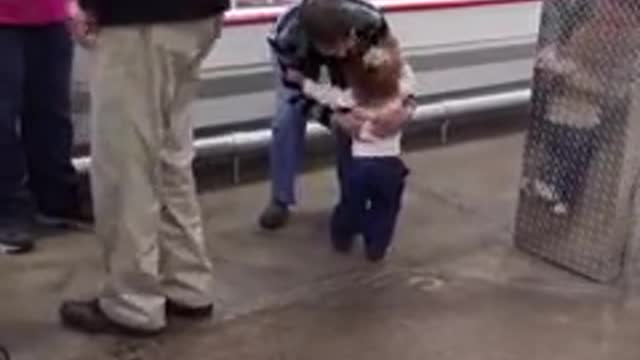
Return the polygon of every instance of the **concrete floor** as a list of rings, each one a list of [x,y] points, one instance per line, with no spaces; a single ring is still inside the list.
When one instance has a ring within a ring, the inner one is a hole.
[[[640,310],[618,289],[594,285],[515,251],[511,245],[511,231],[517,197],[517,186],[523,142],[522,135],[511,135],[416,152],[406,157],[413,170],[394,251],[385,265],[369,265],[357,253],[349,257],[334,255],[327,245],[327,217],[336,195],[332,171],[320,171],[303,176],[301,205],[291,227],[282,232],[269,233],[258,230],[254,221],[268,193],[265,182],[201,195],[211,253],[217,266],[217,314],[213,321],[194,326],[184,323],[172,323],[167,334],[151,340],[83,336],[61,329],[57,321],[57,304],[66,296],[90,295],[99,280],[100,260],[95,239],[91,234],[69,233],[45,238],[32,256],[0,258],[1,284],[0,341],[10,348],[16,360],[171,360],[227,359],[234,360],[392,359],[477,360],[637,360],[640,356],[637,335],[640,331]]]

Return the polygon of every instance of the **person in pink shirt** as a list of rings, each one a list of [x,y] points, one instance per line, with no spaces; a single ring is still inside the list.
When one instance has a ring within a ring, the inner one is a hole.
[[[8,25],[23,26],[43,26],[64,23],[68,17],[68,0],[32,0],[28,1],[20,0],[2,0],[0,3],[0,23],[4,26]]]
[[[69,0],[0,0],[0,90],[0,253],[11,254],[27,252],[33,248],[32,226],[35,218],[53,220],[58,224],[91,220],[88,212],[81,210],[77,174],[71,162],[72,126],[70,115],[70,91],[73,44],[67,24],[69,16]]]

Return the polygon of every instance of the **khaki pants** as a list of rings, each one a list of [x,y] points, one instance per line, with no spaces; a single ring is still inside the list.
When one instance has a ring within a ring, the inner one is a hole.
[[[97,234],[103,245],[108,277],[100,297],[100,305],[108,316],[119,323],[142,329],[155,330],[165,326],[165,304],[167,299],[183,305],[195,307],[212,304],[212,266],[206,252],[200,210],[197,200],[191,165],[194,154],[192,143],[193,126],[189,114],[189,108],[196,95],[200,65],[220,34],[222,19],[218,19],[170,24],[105,28],[100,31],[94,57],[92,87],[92,180]]]

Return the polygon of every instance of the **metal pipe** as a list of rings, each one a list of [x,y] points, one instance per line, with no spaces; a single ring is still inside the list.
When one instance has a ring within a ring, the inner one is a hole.
[[[413,125],[418,126],[431,121],[447,119],[451,117],[492,110],[498,110],[511,107],[525,105],[530,101],[531,92],[528,88],[487,95],[471,96],[466,98],[446,100],[419,106],[416,113]],[[234,132],[195,140],[195,146],[198,156],[207,158],[218,157],[237,156],[266,148],[271,143],[271,129],[259,129],[257,130]],[[322,126],[316,123],[312,123],[307,128],[306,133],[307,139],[312,140],[329,137],[330,133]],[[89,170],[91,161],[89,156],[74,159],[73,163],[79,171],[85,173]]]

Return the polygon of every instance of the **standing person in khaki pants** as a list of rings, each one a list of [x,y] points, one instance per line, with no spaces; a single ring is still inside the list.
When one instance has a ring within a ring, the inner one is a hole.
[[[200,65],[220,35],[223,20],[222,15],[229,5],[227,0],[79,0],[80,9],[74,23],[76,36],[80,42],[91,47],[93,54],[92,103],[92,180],[97,234],[103,246],[107,277],[104,286],[97,299],[90,301],[68,301],[63,304],[60,312],[63,323],[72,328],[89,333],[123,333],[154,334],[166,329],[166,315],[207,318],[212,314],[212,266],[207,254],[191,165],[194,154],[192,143],[193,126],[189,114],[189,108],[196,95]]]

